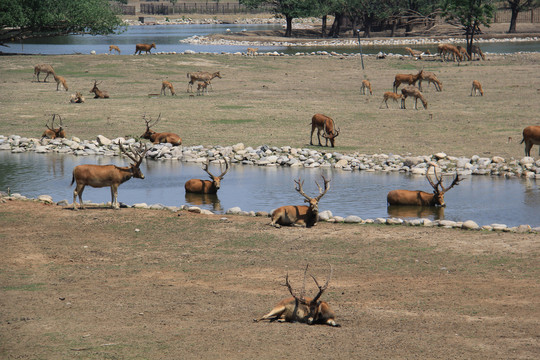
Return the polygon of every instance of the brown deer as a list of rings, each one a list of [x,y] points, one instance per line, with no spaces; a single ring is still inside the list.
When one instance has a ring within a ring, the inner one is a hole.
[[[211,73],[205,72],[201,72],[187,73],[187,78],[191,79],[188,83],[187,93],[191,90],[192,93],[195,81],[208,81],[211,89],[213,90],[212,86],[210,82],[210,81],[216,77],[220,78],[221,79],[222,77],[219,71],[217,72]]]
[[[118,190],[119,185],[131,179],[132,177],[137,178],[144,179],[144,175],[140,169],[140,166],[148,150],[148,148],[135,150],[130,146],[130,152],[127,152],[119,141],[118,144],[122,153],[125,153],[134,163],[126,167],[121,167],[114,165],[93,165],[91,164],[79,165],[74,168],[71,185],[76,181],[76,187],[73,193],[73,209],[76,210],[76,198],[79,197],[80,207],[82,210],[84,208],[82,194],[86,185],[97,188],[106,187],[111,187],[111,206],[114,210],[119,208],[119,204],[117,200]]]
[[[306,275],[308,268],[307,265],[304,274],[304,278],[302,291],[298,295],[293,289],[289,281],[288,272],[285,278],[287,288],[292,296],[281,301],[267,314],[258,319],[254,319],[255,323],[265,320],[283,322],[295,322],[306,323],[310,325],[317,324],[327,325],[335,327],[341,327],[335,321],[335,314],[326,301],[318,301],[328,286],[333,272],[332,266],[326,282],[322,287],[313,275],[311,275],[318,289],[318,293],[312,298],[304,296],[305,290]]]
[[[433,82],[436,89],[436,91],[442,91],[442,84],[434,73],[430,72],[424,72],[423,79],[419,79],[419,90],[422,91],[422,81],[427,79],[428,83],[428,87]]]
[[[204,95],[204,93],[208,94],[208,86],[210,83],[209,79],[205,81],[201,82],[198,82],[197,91],[197,95]]]
[[[320,200],[326,193],[330,187],[329,184],[331,181],[322,176],[324,183],[324,189],[323,191],[317,182],[316,183],[319,190],[319,195],[313,198],[306,195],[303,190],[303,183],[305,182],[300,179],[294,180],[296,184],[295,190],[305,197],[305,202],[309,204],[308,206],[304,205],[292,205],[280,207],[274,210],[271,216],[271,221],[270,225],[274,226],[278,228],[283,225],[286,226],[311,227],[316,225],[318,221],[318,216],[319,212],[318,208],[318,204]]]
[[[156,46],[155,43],[151,43],[153,44],[136,44],[136,49],[134,54],[139,54],[143,51],[145,51],[146,54],[150,53],[151,55],[151,49],[154,48],[155,50]]]
[[[471,59],[473,54],[479,55],[481,58],[481,59],[485,61],[485,56],[481,50],[477,45],[472,45],[471,50]]]
[[[225,171],[218,176],[213,175],[208,169],[209,164],[209,160],[204,164],[203,170],[208,173],[208,174],[212,180],[190,179],[185,184],[185,191],[188,193],[213,194],[216,194],[220,187],[221,181],[229,169],[229,164],[226,159],[224,159],[226,167]]]
[[[455,63],[456,59],[457,59],[459,63],[462,59],[460,52],[456,46],[449,44],[439,44],[438,47],[438,52],[441,57],[441,59],[444,63],[446,56],[451,55],[453,56],[453,60]]]
[[[68,92],[68,86],[66,81],[65,78],[59,75],[53,74],[55,80],[57,84],[57,91],[59,91],[59,86],[61,83],[64,88],[66,92],[67,90]]]
[[[523,131],[523,138],[521,142],[519,143],[525,143],[525,155],[527,156],[531,156],[531,150],[533,145],[540,145],[540,126],[527,126]],[[539,148],[539,157],[540,155],[540,146]]]
[[[405,87],[401,90],[402,94],[401,107],[402,109],[406,109],[405,102],[406,98],[410,96],[415,98],[415,109],[418,110],[417,106],[417,102],[419,98],[422,102],[424,109],[427,109],[428,105],[427,101],[423,95],[417,87],[410,85]]]
[[[48,120],[46,124],[47,130],[44,131],[42,135],[42,139],[45,138],[53,139],[58,138],[65,138],[66,136],[65,130],[63,129],[63,125],[61,116],[59,114],[58,116],[60,121],[59,124],[59,128],[54,128],[54,122],[57,115],[58,114],[53,114],[53,117],[51,122],[51,126],[49,128],[49,122]]]
[[[320,139],[320,135],[322,131],[322,135],[326,140],[325,146],[328,146],[328,140],[330,140],[331,147],[334,147],[335,143],[335,138],[340,134],[340,129],[335,127],[334,119],[322,114],[315,114],[312,118],[311,126],[312,125],[310,140],[310,145],[313,145],[312,139],[315,129],[317,129],[317,134],[319,146],[322,146]]]
[[[372,94],[373,96],[372,88],[370,82],[367,80],[362,80],[361,90],[361,94],[364,95],[366,95],[366,89],[369,90],[371,96]]]
[[[248,47],[247,50],[247,56],[255,56],[258,51],[258,48],[252,48]]]
[[[462,180],[456,172],[456,174],[450,186],[445,188],[442,183],[442,174],[437,176],[436,168],[432,165],[427,168],[426,177],[433,189],[433,193],[429,193],[422,191],[398,190],[393,190],[388,193],[387,198],[387,203],[390,205],[404,205],[427,206],[446,206],[444,199],[444,194],[456,185]],[[429,175],[431,167],[433,167],[433,173],[437,181],[435,184]]]
[[[95,81],[94,79],[94,84],[92,90],[91,88],[90,93],[94,93],[95,94],[94,98],[101,98],[101,99],[105,98],[109,98],[109,95],[107,91],[102,91],[98,89],[97,85],[101,84],[101,82],[97,83],[96,79]]]
[[[39,74],[42,72],[46,73],[46,75],[43,81],[44,82],[46,82],[49,75],[51,74],[55,75],[55,72],[51,65],[47,64],[36,64],[34,68],[34,77],[37,77],[37,81],[40,82],[39,78]]]
[[[423,77],[423,69],[422,68],[416,75],[410,74],[399,74],[395,75],[395,80],[393,84],[393,91],[396,92],[401,84],[403,83],[407,83],[409,85],[415,85],[417,81]]]
[[[171,94],[172,97],[173,95],[174,97],[175,93],[173,85],[169,81],[163,80],[162,82],[162,86],[160,94],[166,95],[166,90],[167,88],[170,90]]]
[[[385,92],[383,96],[383,100],[381,103],[379,107],[379,110],[382,106],[382,103],[385,103],[387,108],[389,108],[387,102],[389,99],[393,99],[396,102],[398,102],[398,99],[402,99],[403,95],[392,92]]]
[[[77,91],[76,94],[71,94],[70,103],[83,103],[85,102],[85,98],[83,97],[82,93]]]
[[[472,82],[471,95],[469,96],[477,96],[479,92],[482,97],[484,94],[481,84],[478,80],[475,80]],[[473,94],[474,92],[474,95]]]
[[[414,50],[408,47],[405,47],[404,49],[410,56],[415,58],[422,59],[422,54],[424,54],[424,52],[418,50]]]
[[[110,45],[109,48],[109,55],[114,49],[118,54],[119,55],[121,54],[121,52],[118,46],[114,45]]]
[[[146,128],[145,132],[141,136],[141,138],[150,140],[153,144],[164,143],[170,143],[174,146],[178,146],[182,144],[182,140],[178,134],[168,132],[158,133],[150,129],[150,128],[158,123],[162,114],[160,113],[156,121],[151,124],[152,120],[147,120],[146,115],[143,115],[143,119],[146,124]]]
[[[471,57],[467,51],[466,48],[463,47],[458,45],[456,47],[458,50],[462,59],[465,58],[470,61],[471,59]]]

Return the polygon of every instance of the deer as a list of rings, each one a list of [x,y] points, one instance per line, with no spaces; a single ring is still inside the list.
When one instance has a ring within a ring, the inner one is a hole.
[[[70,101],[70,103],[83,103],[85,102],[85,98],[83,97],[82,93],[77,91],[76,94],[71,94]]]
[[[392,190],[387,195],[387,201],[388,205],[402,205],[425,206],[436,206],[445,207],[444,194],[458,184],[462,180],[457,173],[449,187],[444,187],[442,181],[442,173],[439,177],[435,167],[431,163],[426,172],[426,177],[433,189],[433,193],[429,193],[419,190],[415,191],[405,190]],[[437,182],[434,183],[429,174],[432,167],[435,178]]]
[[[39,78],[39,74],[42,72],[46,73],[46,75],[43,81],[44,82],[46,82],[49,75],[51,74],[55,75],[55,72],[51,65],[47,64],[36,64],[34,68],[34,77],[37,77],[37,81],[40,82]]]
[[[445,56],[449,54],[453,55],[453,57],[454,63],[458,58],[458,62],[462,60],[461,54],[460,53],[456,46],[449,44],[439,44],[438,47],[438,52],[441,57],[441,59],[444,63],[445,59]]]
[[[77,210],[76,203],[77,196],[79,197],[80,209],[84,209],[82,194],[86,185],[96,188],[107,187],[111,187],[111,205],[112,209],[119,209],[119,204],[117,198],[119,185],[133,178],[145,179],[144,175],[140,169],[140,166],[149,148],[145,148],[141,151],[142,145],[140,145],[138,150],[133,149],[129,144],[130,152],[126,151],[120,141],[118,144],[121,151],[134,162],[128,166],[124,167],[113,165],[97,165],[89,164],[79,165],[74,168],[72,177],[71,186],[76,181],[76,187],[73,193],[73,210]]]
[[[463,47],[458,45],[456,47],[458,50],[462,59],[465,58],[470,61],[471,59],[471,57],[467,51],[466,48]]]
[[[423,76],[423,69],[421,69],[416,75],[410,74],[399,74],[395,75],[395,80],[393,84],[393,91],[396,92],[401,84],[402,83],[406,83],[409,85],[415,85],[417,81],[421,79]]]
[[[310,197],[304,193],[303,188],[304,181],[300,179],[293,181],[296,183],[295,190],[305,197],[305,202],[310,205],[291,205],[279,207],[272,212],[270,225],[279,228],[282,226],[286,226],[305,227],[309,228],[316,225],[318,221],[318,216],[319,212],[318,208],[318,204],[320,200],[326,193],[330,187],[329,184],[331,181],[322,176],[324,183],[324,190],[322,190],[319,184],[315,182],[319,190],[319,195],[316,197]]]
[[[405,47],[404,50],[412,57],[419,58],[417,59],[422,59],[422,54],[424,54],[424,52],[418,50],[414,50],[408,47]]]
[[[311,126],[312,125],[310,140],[310,145],[313,145],[312,139],[315,129],[317,129],[317,134],[319,146],[322,146],[320,139],[320,135],[322,131],[322,135],[326,140],[325,146],[328,146],[328,141],[330,140],[331,147],[334,147],[335,143],[335,138],[340,134],[340,129],[335,127],[334,119],[322,114],[315,114],[312,118]]]
[[[370,93],[370,95],[373,95],[372,88],[370,82],[367,80],[362,80],[361,90],[361,94],[364,95],[366,95],[366,89],[368,89]]]
[[[402,99],[403,95],[402,94],[398,94],[394,92],[392,92],[388,91],[390,92],[385,92],[383,96],[383,100],[380,105],[379,108],[379,110],[384,102],[386,104],[386,108],[389,108],[387,102],[389,99],[393,99],[397,104],[398,100],[398,99]]]
[[[525,143],[525,155],[527,156],[531,156],[531,150],[533,145],[540,145],[540,130],[540,126],[527,126],[523,131],[523,138],[520,144]],[[540,146],[539,147],[539,157],[540,155]]]
[[[471,58],[473,54],[476,54],[480,56],[482,60],[486,61],[485,60],[485,56],[481,50],[477,45],[472,45],[471,48]]]
[[[422,91],[422,81],[427,79],[428,83],[428,88],[431,83],[434,83],[437,92],[438,91],[442,91],[442,84],[434,73],[430,72],[424,72],[423,79],[419,79],[419,90]]]
[[[110,45],[109,48],[109,53],[110,55],[113,50],[117,52],[118,56],[119,54],[120,56],[121,52],[118,46],[114,45]]]
[[[220,78],[221,79],[222,77],[219,71],[211,74],[212,73],[205,72],[201,72],[187,73],[187,78],[191,79],[189,80],[188,85],[187,92],[192,91],[193,91],[193,84],[197,81],[208,81],[211,88],[213,90],[212,86],[210,82],[210,81],[216,77]]]
[[[155,50],[156,46],[155,43],[151,43],[153,44],[136,44],[136,47],[134,55],[136,54],[140,54],[143,50],[146,54],[150,53],[151,55],[151,49],[154,48]]]
[[[148,120],[146,118],[146,114],[143,115],[143,120],[146,125],[146,130],[141,136],[142,139],[146,139],[151,141],[155,144],[162,143],[169,143],[174,146],[178,146],[182,144],[182,140],[178,134],[167,132],[158,133],[150,129],[151,127],[155,125],[160,121],[161,112],[156,120],[151,125],[152,119]]]
[[[216,194],[219,189],[220,189],[221,181],[229,169],[229,164],[225,157],[224,159],[226,167],[224,171],[218,176],[213,175],[208,169],[209,165],[209,158],[203,167],[203,170],[210,176],[211,180],[192,179],[188,180],[185,184],[185,189],[186,193],[212,194]]]
[[[248,47],[247,50],[247,56],[255,56],[258,51],[258,48],[254,48]]]
[[[472,82],[471,95],[469,96],[477,96],[479,92],[482,97],[484,94],[481,84],[478,80],[475,80]],[[473,94],[474,92],[474,95]]]
[[[164,80],[162,82],[162,86],[160,94],[166,95],[166,90],[167,88],[170,90],[171,96],[177,95],[175,94],[174,88],[171,82]]]
[[[57,84],[57,91],[59,91],[59,86],[61,83],[65,91],[68,91],[68,86],[66,81],[65,78],[59,75],[53,74],[55,80]]]
[[[303,287],[299,295],[294,291],[289,281],[289,277],[287,272],[285,279],[285,284],[292,296],[281,301],[267,314],[258,319],[254,319],[255,323],[265,320],[272,322],[277,320],[279,322],[295,322],[306,323],[310,325],[318,324],[327,325],[334,327],[341,327],[335,320],[335,314],[327,302],[319,300],[322,295],[328,286],[332,275],[333,270],[330,266],[330,271],[326,283],[321,286],[313,275],[311,275],[318,289],[318,293],[312,298],[304,296],[305,290],[306,274],[309,266],[305,266]]]
[[[91,88],[90,93],[94,93],[95,94],[94,98],[101,98],[101,99],[105,98],[109,98],[109,95],[107,91],[102,91],[98,89],[97,85],[101,84],[101,82],[97,83],[96,79],[95,81],[94,79],[94,84],[92,90]]]
[[[415,109],[418,110],[417,106],[417,102],[419,98],[422,102],[423,106],[427,111],[428,105],[427,101],[425,98],[418,88],[414,86],[410,85],[405,87],[400,91],[402,92],[401,107],[402,109],[406,109],[405,103],[405,99],[410,96],[415,98]]]
[[[208,85],[210,84],[210,80],[205,80],[207,81],[199,82],[198,81],[197,91],[197,95],[204,95],[204,93],[208,94]]]
[[[47,130],[44,131],[42,135],[42,139],[45,138],[53,139],[58,138],[65,138],[66,136],[65,130],[64,130],[61,116],[57,114],[53,114],[53,117],[51,121],[51,125],[49,128],[49,119],[46,123]],[[60,122],[59,121],[59,126],[58,128],[54,128],[54,122],[57,115],[58,115]]]

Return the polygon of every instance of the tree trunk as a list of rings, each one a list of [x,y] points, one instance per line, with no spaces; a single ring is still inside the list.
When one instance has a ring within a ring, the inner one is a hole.
[[[322,37],[324,37],[326,36],[327,22],[327,15],[324,15],[322,18],[322,24],[321,33]]]
[[[515,33],[516,31],[516,27],[517,19],[519,12],[519,10],[517,6],[514,6],[512,3],[511,12],[512,10],[510,25],[508,32],[509,33]]]
[[[289,16],[286,16],[286,28],[285,37],[292,37],[292,23],[293,17]]]
[[[397,28],[397,21],[395,18],[392,22],[390,37],[394,37],[395,36],[395,32]]]
[[[340,30],[343,16],[342,14],[335,14],[335,18],[331,29],[329,35],[330,37],[334,37],[335,38],[339,37]]]
[[[373,22],[374,17],[373,14],[366,14],[364,17],[364,37],[366,38],[370,38],[371,29]]]

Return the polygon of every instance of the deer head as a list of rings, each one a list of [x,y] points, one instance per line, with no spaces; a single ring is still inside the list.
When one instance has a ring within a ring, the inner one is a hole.
[[[102,83],[100,81],[98,84],[97,80],[94,80],[94,84],[92,90],[91,88],[90,93],[95,93],[99,91],[98,87],[96,86]]]
[[[439,177],[437,174],[436,167],[430,164],[426,173],[426,177],[433,189],[433,193],[434,195],[433,200],[434,204],[444,207],[446,205],[444,201],[444,194],[456,185],[458,185],[461,180],[457,172],[450,186],[446,188],[443,186],[442,179],[442,173]],[[433,168],[434,177],[437,181],[435,184],[428,173],[432,166]]]
[[[294,189],[299,192],[303,196],[306,198],[304,201],[309,204],[310,210],[316,213],[318,212],[318,203],[321,198],[325,195],[329,188],[329,184],[330,180],[328,180],[323,176],[322,176],[324,183],[324,192],[316,181],[316,184],[319,190],[319,194],[317,197],[313,198],[306,195],[303,190],[303,185],[304,181],[300,179],[294,180],[297,185]]]
[[[63,128],[63,124],[61,116],[58,114],[53,114],[53,118],[51,120],[51,125],[49,128],[49,121],[46,122],[46,126],[49,131],[48,133],[49,137],[53,139],[56,138],[61,138],[65,137],[65,133]],[[60,119],[59,128],[54,128],[54,122],[57,115],[58,115],[59,119]]]
[[[223,172],[218,176],[213,175],[208,169],[209,163],[209,158],[202,169],[206,172],[207,172],[211,179],[214,187],[217,189],[221,188],[220,187],[220,183],[223,178],[228,171],[229,169],[229,164],[226,159],[225,157],[224,159],[226,167],[225,171]]]
[[[130,143],[129,147],[129,151],[125,150],[121,142],[118,142],[119,147],[122,153],[123,153],[133,161],[134,163],[130,165],[132,171],[133,177],[137,178],[144,179],[144,175],[140,169],[140,165],[145,157],[146,153],[149,149],[146,145],[142,151],[142,144],[139,144],[138,149],[134,149]]]
[[[324,130],[322,136],[326,139],[330,140],[331,146],[334,147],[334,143],[335,139],[339,134],[340,133],[340,129],[335,127],[335,124],[333,119],[329,119],[332,121],[332,125],[333,126],[329,127],[325,121]]]
[[[144,133],[141,136],[141,138],[151,140],[151,135],[155,133],[156,132],[150,129],[150,128],[155,125],[160,121],[161,113],[157,116],[159,117],[152,123],[152,119],[147,120],[146,118],[146,114],[143,115],[143,119],[146,125],[146,129]]]

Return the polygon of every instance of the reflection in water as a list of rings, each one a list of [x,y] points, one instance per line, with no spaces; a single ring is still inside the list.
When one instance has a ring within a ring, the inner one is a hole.
[[[418,206],[396,205],[389,205],[387,209],[389,217],[402,218],[402,219],[411,218],[431,218],[437,220],[444,220],[444,207],[436,206],[431,207],[425,206]]]
[[[213,211],[221,211],[222,209],[220,201],[217,194],[205,194],[193,193],[185,192],[185,201],[190,204],[197,206],[206,205],[211,205],[212,207]]]

